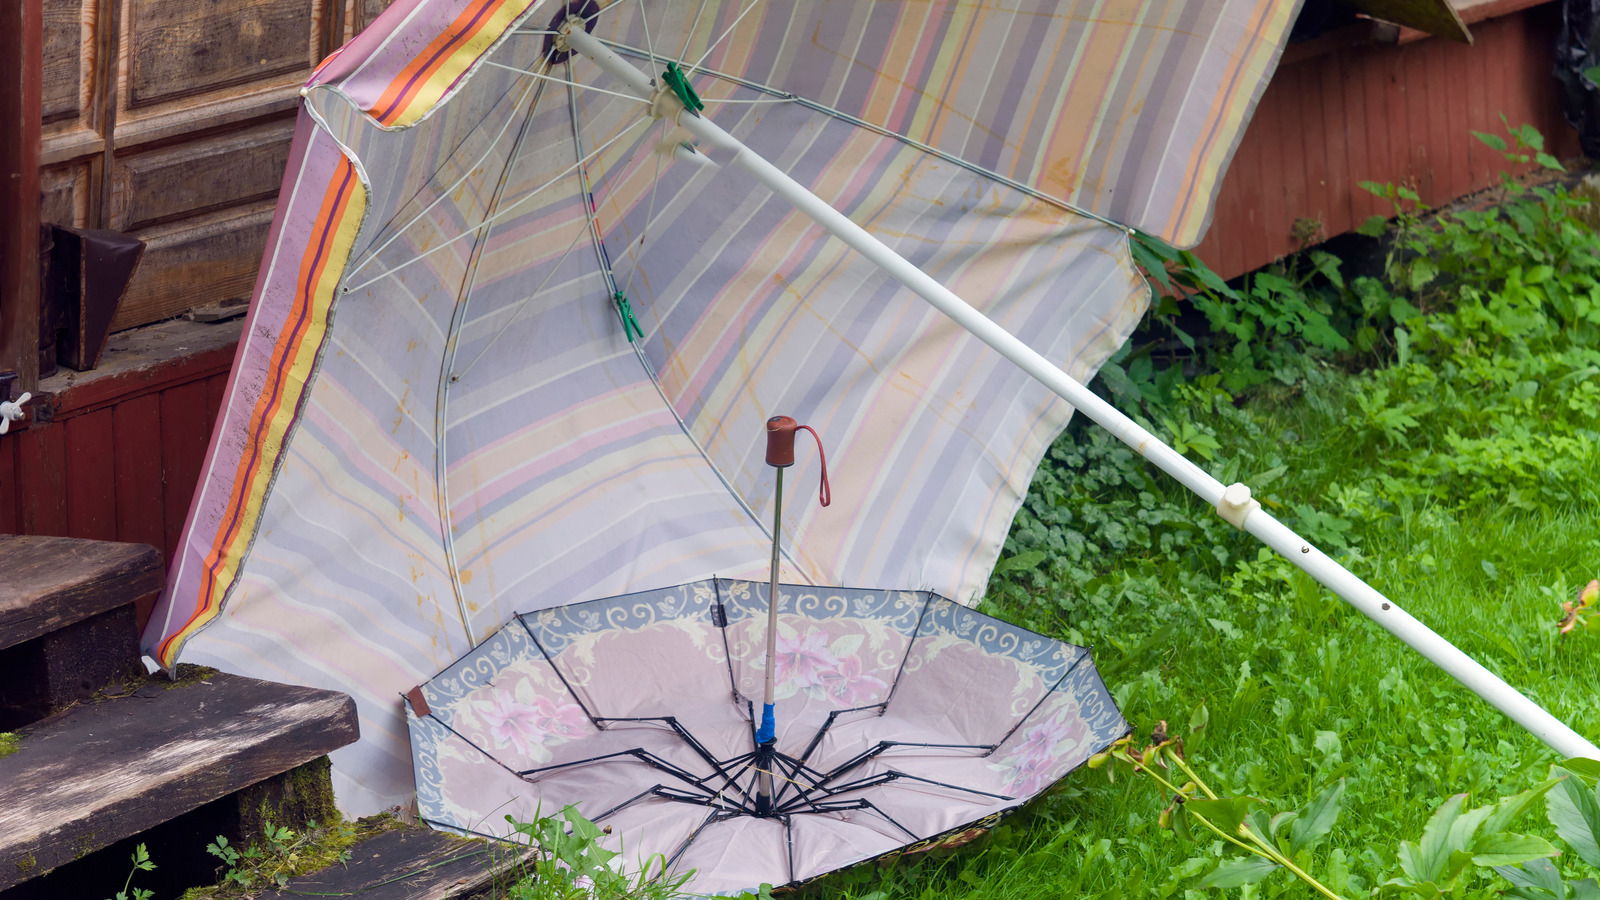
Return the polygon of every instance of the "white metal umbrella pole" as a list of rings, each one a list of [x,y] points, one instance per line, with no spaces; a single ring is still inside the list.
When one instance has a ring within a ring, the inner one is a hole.
[[[679,99],[579,27],[573,28],[566,39],[572,49],[587,57],[640,96],[650,100],[653,115],[676,118],[676,123],[706,145],[734,156],[731,161],[934,306],[1205,500],[1233,524],[1255,536],[1420,653],[1556,751],[1566,756],[1600,757],[1600,749],[1315,548],[1262,509],[1242,483],[1226,487],[915,266],[705,117],[684,109]]]

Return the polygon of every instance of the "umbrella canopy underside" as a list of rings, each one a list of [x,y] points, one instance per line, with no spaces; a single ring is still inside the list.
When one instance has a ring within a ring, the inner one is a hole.
[[[967,601],[980,594],[1036,465],[1071,408],[737,171],[680,159],[681,137],[581,58],[556,59],[545,32],[556,4],[401,0],[318,72],[308,93],[248,324],[168,587],[146,634],[146,651],[164,666],[184,660],[354,695],[364,739],[335,753],[335,783],[344,809],[360,814],[407,802],[413,790],[406,724],[397,697],[461,656],[519,612],[766,569],[773,484],[760,452],[765,418],[786,412],[815,427],[827,443],[836,502],[826,511],[802,499],[819,472],[807,457],[793,471],[783,524],[785,577],[817,584],[906,584]],[[1174,31],[1159,12],[1128,3],[1117,56],[1106,56],[1108,25],[1074,3],[1048,12],[976,10],[964,4],[861,4],[704,4],[629,2],[599,12],[591,28],[647,67],[649,44],[707,64],[694,78],[708,116],[1076,377],[1087,378],[1136,325],[1147,298],[1121,229],[1065,209],[1057,195],[1143,222],[1108,198],[1144,196],[1142,209],[1166,208],[1157,187],[1113,191],[1108,180],[1171,183],[1193,105],[1160,91],[1162,73],[1200,67],[1183,89],[1242,117],[1278,48],[1282,5],[1215,1],[1173,5],[1208,28]],[[1073,103],[1108,90],[1147,101],[1074,157],[1046,136],[1107,114]],[[1013,58],[1048,51],[1077,67],[1028,69]],[[1131,158],[1129,145],[1164,159],[1111,174],[1109,159]],[[1223,115],[1208,146],[1231,147],[1242,124]],[[1086,175],[1058,186],[1045,175],[1070,157]],[[1213,175],[1227,154],[1195,157]]]
[[[870,591],[782,585],[776,666],[778,778],[774,814],[761,816],[752,810],[754,708],[761,696],[768,585],[720,579],[534,613],[519,618],[420,689],[426,710],[407,714],[416,755],[420,813],[430,824],[466,833],[506,835],[510,818],[524,822],[569,805],[613,829],[610,841],[634,869],[658,853],[671,871],[697,870],[689,888],[697,893],[725,893],[799,881],[965,826],[1024,803],[1128,730],[1084,649],[1040,637],[926,592]]]

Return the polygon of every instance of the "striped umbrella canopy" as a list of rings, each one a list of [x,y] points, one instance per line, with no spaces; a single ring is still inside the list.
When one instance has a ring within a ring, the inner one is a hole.
[[[773,472],[761,464],[762,423],[778,409],[811,423],[829,441],[835,503],[784,508],[786,581],[922,588],[965,603],[980,595],[1036,465],[1072,409],[708,148],[552,34],[573,16],[615,53],[655,74],[676,66],[709,118],[1080,380],[1120,345],[1144,311],[1148,290],[1130,259],[1126,225],[1186,246],[1201,237],[1221,174],[1280,49],[1296,0],[1023,0],[1013,3],[724,0],[401,0],[321,67],[308,85],[263,267],[206,463],[167,587],[145,635],[146,653],[167,668],[179,659],[353,694],[364,737],[334,755],[335,790],[348,813],[408,803],[414,791],[401,694],[452,663],[518,613],[718,577],[759,578],[767,565]],[[802,460],[791,483],[817,478],[814,460]]]

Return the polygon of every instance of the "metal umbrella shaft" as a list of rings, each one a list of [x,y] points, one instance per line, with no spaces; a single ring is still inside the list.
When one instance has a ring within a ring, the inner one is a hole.
[[[763,815],[771,811],[774,786],[772,773],[775,742],[775,719],[774,715],[775,689],[776,645],[779,599],[779,575],[780,545],[783,487],[783,467],[777,467],[772,534],[772,546],[767,624],[766,628],[765,667],[762,720],[757,736],[756,762],[757,776],[756,812]]]
[[[732,162],[977,337],[1212,505],[1236,527],[1251,533],[1564,756],[1600,757],[1600,749],[1327,556],[1252,502],[1244,485],[1225,486],[1058,367],[707,118],[681,109],[674,111],[676,123],[710,146],[732,156]],[[581,28],[571,28],[569,45],[646,100],[656,92],[651,79]]]

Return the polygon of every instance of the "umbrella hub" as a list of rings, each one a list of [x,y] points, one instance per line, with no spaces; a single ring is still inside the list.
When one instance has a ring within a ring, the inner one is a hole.
[[[593,0],[573,0],[562,5],[550,21],[547,30],[551,33],[546,37],[545,56],[552,64],[565,62],[573,51],[567,39],[568,34],[575,29],[587,33],[593,22],[600,12],[600,6]]]

